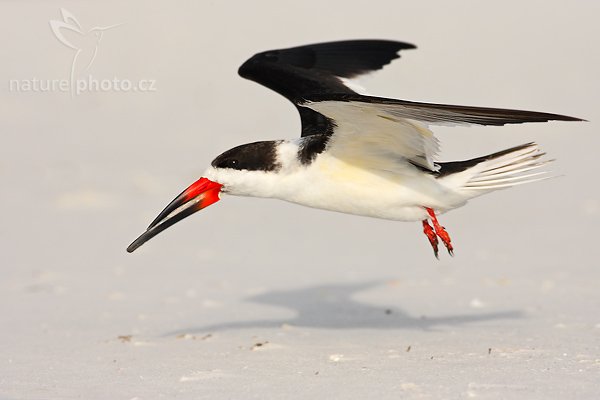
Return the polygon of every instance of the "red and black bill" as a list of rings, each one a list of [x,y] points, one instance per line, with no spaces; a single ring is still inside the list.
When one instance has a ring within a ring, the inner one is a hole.
[[[148,227],[146,231],[141,235],[127,247],[127,252],[131,253],[146,242],[161,232],[178,222],[200,210],[220,200],[219,195],[222,185],[205,178],[201,178],[191,185],[172,201],[167,206],[152,222]]]

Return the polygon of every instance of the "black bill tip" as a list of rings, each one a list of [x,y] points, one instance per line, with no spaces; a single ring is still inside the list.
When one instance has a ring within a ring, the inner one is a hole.
[[[163,222],[159,224],[154,225],[149,228],[130,244],[127,248],[127,252],[131,253],[141,246],[146,242],[158,234],[176,223],[198,211],[203,208],[200,202],[197,202],[186,208],[180,212],[167,219]]]

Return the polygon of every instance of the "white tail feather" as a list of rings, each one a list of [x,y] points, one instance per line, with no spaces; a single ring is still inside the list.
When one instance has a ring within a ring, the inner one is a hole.
[[[477,176],[470,181],[474,181],[473,182],[486,180],[491,177],[498,178],[503,177],[509,175],[513,175],[515,167],[512,167],[508,169],[502,169],[502,171],[494,173],[489,172],[487,173],[483,173]],[[542,167],[555,160],[547,160],[537,163],[527,163],[521,166],[515,168],[519,168],[520,172],[525,172],[537,169]]]
[[[471,181],[464,187],[469,187],[488,186],[492,184],[497,184],[515,181],[523,180],[527,178],[548,174],[548,171],[539,172],[530,174],[516,176],[512,176],[504,178],[493,179],[485,180]]]
[[[467,187],[463,189],[470,190],[484,190],[487,192],[499,189],[511,187],[529,183],[538,182],[553,178],[555,176],[548,176],[546,177],[516,182],[505,184],[496,184],[487,186],[471,187]],[[476,195],[483,194],[484,193],[480,193]],[[474,195],[470,197],[475,197]]]
[[[488,169],[480,174],[482,176],[494,175],[505,172],[523,168],[528,166],[533,165],[540,163],[547,163],[547,160],[542,161],[538,161],[539,158],[545,154],[543,153],[539,153],[532,156],[528,156],[528,157],[522,160],[513,160],[509,165],[503,164],[498,167]]]
[[[460,170],[461,165],[455,166],[459,171],[450,173],[439,178],[441,183],[462,194],[468,199],[492,191],[505,188],[549,179],[548,171],[542,171],[530,173],[525,172],[536,170],[554,160],[539,160],[545,153],[541,152],[536,143],[530,143],[487,156],[463,162],[465,168]],[[442,163],[442,175],[444,168]]]

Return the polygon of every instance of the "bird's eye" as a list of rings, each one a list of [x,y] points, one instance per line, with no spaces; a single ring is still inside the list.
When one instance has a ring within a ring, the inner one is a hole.
[[[219,166],[219,167],[224,168],[228,168],[237,169],[239,164],[239,161],[236,159],[225,159]]]

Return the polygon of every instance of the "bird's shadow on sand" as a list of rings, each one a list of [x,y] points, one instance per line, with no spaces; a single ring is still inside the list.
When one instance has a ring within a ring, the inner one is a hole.
[[[354,284],[328,285],[283,291],[273,291],[250,297],[244,301],[286,308],[295,311],[296,316],[288,319],[262,319],[228,322],[211,325],[191,327],[167,333],[166,336],[190,333],[207,332],[253,328],[279,328],[284,324],[296,327],[331,329],[408,329],[431,330],[443,326],[454,326],[485,321],[523,318],[522,311],[513,310],[485,313],[430,316],[414,316],[401,309],[395,307],[375,306],[359,302],[352,297],[356,293],[382,285],[386,282],[379,281]]]

